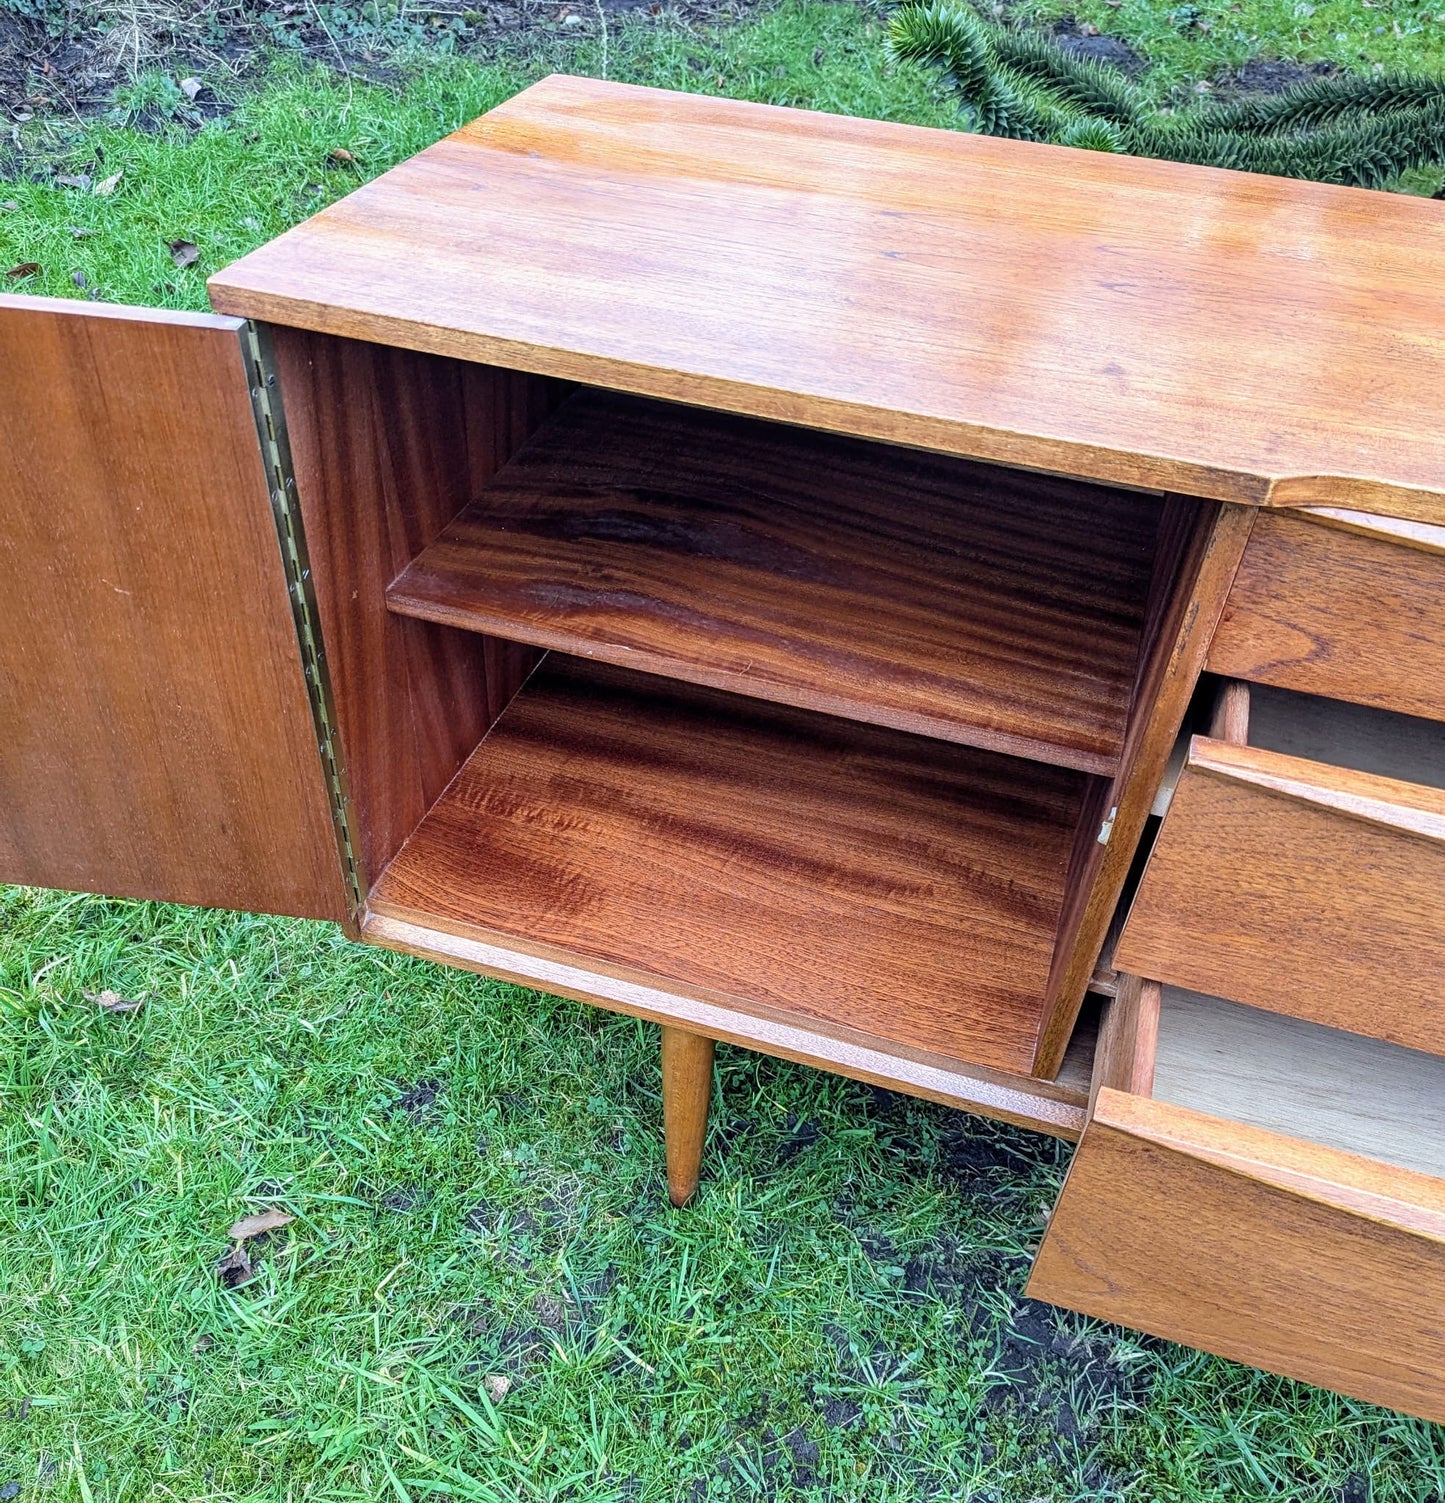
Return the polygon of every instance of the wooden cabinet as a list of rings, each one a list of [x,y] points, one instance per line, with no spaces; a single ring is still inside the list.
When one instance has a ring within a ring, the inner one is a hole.
[[[1304,1168],[1246,1113],[1149,1094],[1156,1040],[1134,972],[1259,1005],[1273,1028],[1348,1027],[1358,1049],[1442,1048],[1431,988],[1442,944],[1436,538],[1445,517],[1445,320],[1418,291],[1445,262],[1441,206],[1400,198],[553,77],[214,277],[215,317],[0,299],[0,431],[15,461],[0,478],[0,581],[27,624],[0,643],[0,878],[334,919],[359,938],[661,1022],[672,1195],[696,1187],[714,1039],[722,1038],[1084,1142],[1036,1275],[1037,1288],[1109,1314],[1430,1413],[1427,1330],[1390,1305],[1397,1346],[1289,1356],[1298,1303],[1229,1301],[1230,1238],[1266,1240],[1258,1281],[1275,1288],[1295,1259],[1342,1302],[1375,1258],[1394,1285],[1436,1277],[1434,1168],[1388,1158],[1378,1181],[1338,1163],[1376,1140],[1319,1141]],[[1173,1320],[1185,1275],[1119,1244],[1118,1213],[1166,1224],[1181,1190],[1219,1207],[1209,1310]],[[1170,764],[1206,664],[1262,685]],[[1118,993],[1102,1043],[1091,991]],[[1338,986],[1315,983],[1348,939]]]

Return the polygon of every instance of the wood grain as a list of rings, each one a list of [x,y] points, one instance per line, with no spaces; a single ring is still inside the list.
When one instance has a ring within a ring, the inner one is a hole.
[[[669,1200],[677,1208],[690,1202],[698,1187],[711,1093],[715,1043],[712,1038],[666,1024],[661,1030],[661,1077]]]
[[[1220,685],[1211,713],[1209,732],[1211,738],[1233,745],[1246,745],[1250,738],[1251,692],[1248,684],[1239,680],[1228,680]]]
[[[542,666],[375,885],[369,901],[374,912],[581,964],[615,965],[627,978],[727,1005],[763,1005],[791,1019],[834,1022],[986,1067],[1025,1073],[1032,1060],[1071,841],[1086,781],[1082,774],[552,655]]]
[[[1104,1007],[1090,1096],[1091,1111],[1100,1089],[1110,1088],[1139,1095],[1150,1095],[1153,1085],[1160,1027],[1161,989],[1159,983],[1125,973],[1118,976],[1114,998]]]
[[[1149,1080],[1136,1089],[1139,1094],[1445,1179],[1445,1058],[1175,987],[1164,987],[1157,1014]],[[1101,1036],[1101,1057],[1108,1034],[1107,1025]]]
[[[1434,1178],[1170,1105],[1104,1089],[1074,1160],[1027,1286],[1029,1295],[1431,1420],[1445,1420],[1445,1184]]]
[[[1117,964],[1140,974],[1419,1049],[1445,1054],[1445,1011],[1440,1008],[1440,956],[1445,945],[1445,792],[1266,751],[1196,738],[1121,937]]]
[[[1135,689],[1120,768],[1107,790],[1092,789],[1087,806],[1090,819],[1080,821],[1048,987],[1045,1017],[1034,1067],[1035,1074],[1049,1076],[1062,1060],[1074,1022],[1112,924],[1152,806],[1165,774],[1204,662],[1206,653],[1256,513],[1242,508],[1201,505],[1175,496],[1165,504]],[[1104,822],[1091,818],[1096,811],[1110,821],[1107,841],[1100,840]]]
[[[1235,502],[1328,505],[1445,521],[1445,315],[1433,291],[1445,273],[1445,209],[1427,200],[553,76],[210,279],[216,309],[939,451]]]
[[[382,869],[437,797],[538,660],[533,648],[394,616],[385,608],[385,587],[436,536],[544,416],[555,397],[546,383],[536,378],[278,327],[270,331],[275,352],[359,840],[364,883]]]
[[[1259,517],[1210,650],[1209,667],[1215,672],[1445,721],[1445,529],[1410,528],[1402,537],[1400,526],[1358,515],[1309,520],[1297,514],[1271,513]]]
[[[480,973],[656,1022],[678,1024],[711,1037],[1074,1142],[1083,1130],[1097,1038],[1097,1018],[1087,1007],[1076,1026],[1065,1061],[1056,1079],[1044,1080],[952,1062],[925,1051],[906,1048],[887,1036],[820,1023],[788,1021],[764,1007],[725,1007],[621,977],[611,969],[570,964],[519,948],[505,947],[371,912],[364,923],[365,941],[445,965]]]
[[[0,297],[0,589],[8,625],[0,634],[0,881],[345,921],[348,906],[257,433],[237,320],[23,297]]]
[[[1131,695],[1159,510],[1156,499],[605,392],[587,390],[572,397],[387,591],[392,610],[708,685],[1095,772],[1115,771]]]

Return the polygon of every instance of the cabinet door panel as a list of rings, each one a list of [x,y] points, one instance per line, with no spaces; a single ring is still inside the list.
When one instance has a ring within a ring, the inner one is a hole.
[[[0,633],[0,881],[321,918],[347,917],[346,888],[250,396],[241,320],[11,296],[0,298],[0,590],[6,625]]]

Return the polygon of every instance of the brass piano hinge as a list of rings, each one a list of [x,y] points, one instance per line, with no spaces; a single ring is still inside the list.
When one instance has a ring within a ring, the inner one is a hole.
[[[352,916],[362,913],[364,893],[358,857],[359,844],[336,724],[335,712],[290,451],[269,340],[265,328],[247,321],[243,340],[252,404],[266,470],[268,487],[319,752]]]

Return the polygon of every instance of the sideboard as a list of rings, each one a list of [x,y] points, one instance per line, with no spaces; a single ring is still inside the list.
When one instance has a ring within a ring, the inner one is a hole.
[[[1028,1286],[1037,1296],[1439,1421],[1445,1408],[1445,296],[1445,205],[1399,197],[553,76],[213,277],[211,315],[0,297],[0,591],[0,880],[332,920],[356,938],[659,1022],[669,1189],[680,1205],[697,1189],[717,1038],[1080,1141]]]

